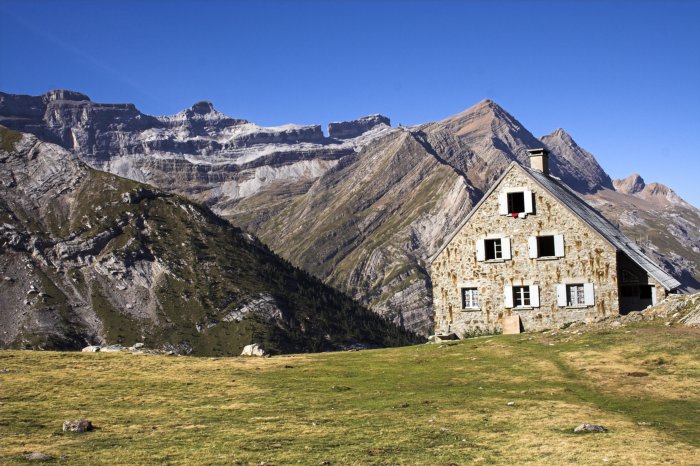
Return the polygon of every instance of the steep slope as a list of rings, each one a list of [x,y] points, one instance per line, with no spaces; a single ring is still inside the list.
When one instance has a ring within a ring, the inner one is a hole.
[[[476,195],[464,178],[427,149],[420,133],[406,129],[389,134],[355,156],[345,158],[339,165],[325,174],[302,196],[269,220],[256,225],[262,240],[291,261],[368,304],[376,311],[409,328],[427,333],[432,329],[430,283],[424,260],[440,246],[445,231],[450,231],[471,208]],[[254,195],[240,204],[244,208],[258,201]],[[247,217],[240,215],[233,218],[242,221]]]
[[[450,165],[465,175],[473,186],[484,192],[496,180],[511,161],[516,160],[520,163],[528,163],[527,149],[541,147],[541,143],[511,115],[494,102],[487,99],[456,115],[438,122],[425,124],[420,127],[435,152]]]
[[[245,344],[256,340],[272,352],[294,352],[336,349],[356,345],[380,346],[410,342],[412,337],[276,256],[254,238],[229,224],[207,209],[176,196],[90,168],[58,146],[0,127],[0,271],[2,275],[0,299],[1,346],[74,349],[93,343],[125,343],[144,342],[150,347],[170,348],[178,352],[200,354],[237,354]]]

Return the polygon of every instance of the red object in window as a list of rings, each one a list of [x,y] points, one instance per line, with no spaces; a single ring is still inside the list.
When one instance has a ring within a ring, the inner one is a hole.
[[[511,215],[513,218],[517,218],[519,214],[517,213],[511,213]]]

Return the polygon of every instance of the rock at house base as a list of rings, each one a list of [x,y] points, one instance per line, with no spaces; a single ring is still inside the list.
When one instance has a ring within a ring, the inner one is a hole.
[[[429,336],[428,341],[430,343],[438,343],[446,341],[455,341],[459,340],[459,337],[454,333],[449,333],[447,334],[438,334]]]

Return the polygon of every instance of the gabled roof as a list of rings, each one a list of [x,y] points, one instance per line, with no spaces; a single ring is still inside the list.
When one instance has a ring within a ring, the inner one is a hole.
[[[567,186],[560,181],[535,170],[520,165],[516,162],[512,162],[502,175],[469,214],[445,243],[441,249],[430,260],[431,264],[464,226],[476,211],[498,186],[506,175],[515,167],[522,170],[539,185],[566,207],[575,215],[594,230],[605,240],[642,268],[653,278],[668,290],[672,290],[680,287],[681,283],[664,271],[643,253],[639,247],[611,223]]]

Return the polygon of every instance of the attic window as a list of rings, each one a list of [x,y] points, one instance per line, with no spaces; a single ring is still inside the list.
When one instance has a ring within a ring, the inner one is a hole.
[[[563,235],[544,235],[542,236],[534,236],[528,238],[528,252],[530,258],[551,258],[564,257],[564,240]]]
[[[508,188],[508,191],[502,192],[499,196],[499,214],[514,217],[524,218],[528,214],[534,213],[533,199],[533,195],[531,191],[524,189],[518,189]]]
[[[507,199],[508,209],[508,213],[511,214],[525,212],[525,207],[524,192],[517,192],[515,193],[508,193]]]

